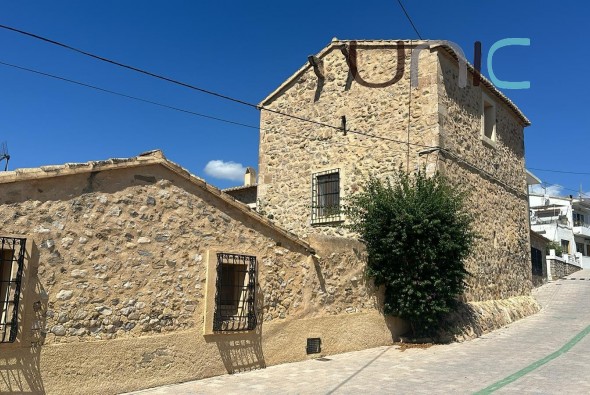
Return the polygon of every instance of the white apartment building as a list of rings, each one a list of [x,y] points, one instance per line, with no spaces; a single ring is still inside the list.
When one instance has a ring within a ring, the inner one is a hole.
[[[585,268],[590,268],[590,199],[576,199],[572,197],[556,197],[530,193],[529,197],[531,229],[549,239],[561,245],[563,252],[563,258],[569,263]]]

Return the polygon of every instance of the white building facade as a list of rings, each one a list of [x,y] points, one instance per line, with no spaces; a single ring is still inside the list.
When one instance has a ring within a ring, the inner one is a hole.
[[[585,268],[590,268],[590,199],[575,199],[571,197],[556,197],[538,194],[529,194],[531,229],[535,232],[555,242],[561,246],[563,253],[563,259],[567,262]]]

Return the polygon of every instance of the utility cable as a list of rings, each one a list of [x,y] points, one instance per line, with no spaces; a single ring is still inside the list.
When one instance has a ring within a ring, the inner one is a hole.
[[[418,37],[419,38],[422,40],[422,37],[418,31],[418,30],[415,25],[405,8],[401,0],[397,0],[400,6],[406,17],[412,26],[414,30]]]
[[[270,131],[276,131],[275,129],[265,128],[209,115],[173,106],[127,94],[103,88],[97,86],[48,73],[0,61],[0,65],[2,65],[14,68],[43,76],[81,86],[102,92],[158,106],[164,108],[204,118],[226,123],[257,130]],[[358,145],[347,143],[327,142],[334,145],[346,145],[365,148],[372,148],[374,147],[363,145]],[[302,137],[302,135],[281,131],[282,134],[295,136],[296,137]]]
[[[341,127],[320,122],[260,106],[255,104],[210,90],[198,87],[184,82],[112,60],[71,46],[57,41],[15,28],[0,24],[0,28],[11,31],[50,43],[95,59],[105,62],[146,75],[178,85],[223,99],[254,108],[267,111],[279,115],[333,129],[340,131]],[[437,149],[447,153],[473,168],[485,174],[492,179],[514,191],[515,189],[489,173],[484,171],[448,150],[444,148],[394,139],[360,131],[354,130],[346,130],[350,133],[400,144],[431,149]],[[400,0],[397,0],[419,37],[421,38],[416,28]],[[106,91],[101,88],[89,86],[95,89]],[[176,109],[180,111],[190,113],[188,110]],[[223,122],[234,123],[233,121],[222,120]],[[210,117],[201,114],[198,116]],[[166,107],[166,105],[154,104],[159,105]],[[150,102],[144,99],[140,100]]]

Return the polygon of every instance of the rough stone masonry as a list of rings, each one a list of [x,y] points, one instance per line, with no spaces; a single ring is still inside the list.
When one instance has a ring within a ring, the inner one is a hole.
[[[281,226],[304,238],[314,234],[355,238],[345,227],[346,219],[343,215],[339,222],[313,224],[311,218],[314,175],[326,171],[338,171],[340,178],[340,199],[346,203],[346,198],[360,189],[370,176],[388,178],[401,167],[409,172],[423,167],[429,172],[439,170],[469,191],[468,208],[474,216],[475,229],[479,237],[465,266],[471,275],[467,278],[466,301],[486,301],[531,294],[531,280],[529,229],[526,178],[524,164],[524,127],[530,123],[516,106],[483,77],[480,86],[473,86],[471,67],[466,88],[459,87],[459,65],[451,50],[441,45],[431,45],[419,53],[418,86],[410,89],[410,58],[417,46],[428,46],[428,41],[355,41],[357,75],[352,75],[350,55],[352,42],[335,40],[317,55],[316,62],[321,63],[321,79],[310,63],[304,66],[261,102],[260,163],[258,189],[259,210]],[[490,120],[494,126],[493,135],[487,139],[482,130],[484,109],[488,105],[494,109]],[[340,126],[344,115],[348,132],[319,124]],[[310,123],[276,113],[281,112],[318,122]],[[400,75],[400,70],[404,73],[395,83],[378,85]]]

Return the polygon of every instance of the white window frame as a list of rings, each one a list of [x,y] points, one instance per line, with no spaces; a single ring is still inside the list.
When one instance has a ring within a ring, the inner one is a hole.
[[[488,95],[482,92],[481,109],[480,133],[482,141],[488,145],[495,148],[497,139],[497,109],[495,101],[491,99]],[[486,130],[488,122],[492,122],[492,128],[491,132],[489,136],[486,134]]]

